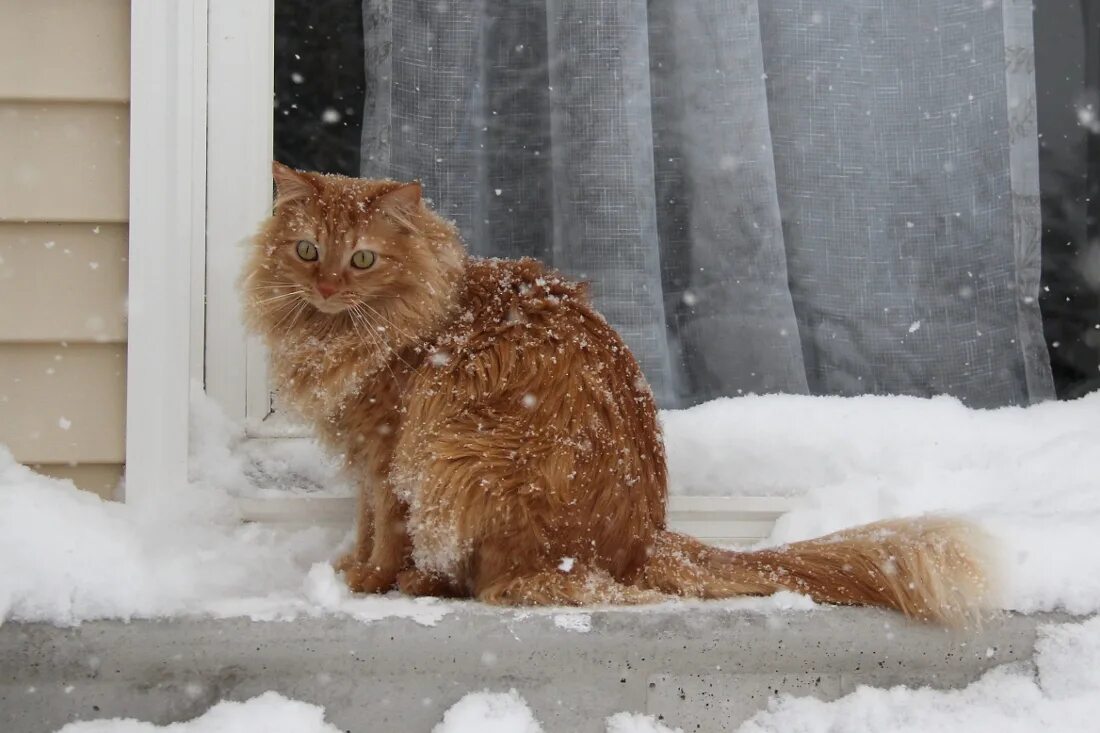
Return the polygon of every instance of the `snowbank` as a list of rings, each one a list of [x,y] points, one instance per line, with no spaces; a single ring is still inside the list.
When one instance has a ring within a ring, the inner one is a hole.
[[[316,441],[309,439],[258,441],[245,441],[242,429],[226,417],[216,402],[209,398],[198,383],[193,382],[191,390],[189,444],[190,450],[189,477],[192,482],[219,489],[229,495],[247,497],[284,497],[288,494],[316,496],[352,496],[355,491],[340,474],[338,461],[324,454]]]
[[[878,491],[910,487],[920,489],[942,477],[976,479],[973,490],[984,490],[990,483],[1016,491],[1032,477],[1067,481],[1067,490],[1091,480],[1096,487],[1100,458],[1100,396],[1100,391],[1075,401],[1046,403],[1031,407],[972,411],[948,396],[929,399],[875,396],[845,398],[774,395],[719,399],[689,409],[661,412],[670,469],[670,492],[679,494],[710,495],[801,496],[812,490],[848,485],[858,480],[861,486],[876,489],[867,498],[877,500]]]
[[[691,409],[663,414],[673,493],[718,495],[779,495],[797,497],[795,509],[779,519],[770,544],[804,539],[876,519],[943,511],[969,516],[986,526],[1002,543],[1005,607],[1026,612],[1061,609],[1077,614],[1100,611],[1100,467],[1100,392],[1071,402],[1051,402],[1024,409],[970,410],[951,398],[921,399],[901,397],[818,398],[784,395],[717,400]]]
[[[966,689],[942,691],[897,687],[887,690],[864,687],[834,702],[786,696],[771,699],[769,707],[741,725],[736,733],[926,733],[1032,733],[1046,729],[1060,733],[1092,733],[1100,716],[1100,617],[1083,623],[1041,626],[1034,669],[1008,666],[996,667]],[[323,709],[269,692],[243,703],[222,702],[192,721],[161,727],[135,721],[105,720],[68,724],[58,733],[283,733],[335,733],[338,729],[324,721]],[[432,733],[542,733],[542,727],[519,693],[514,689],[506,693],[472,692],[460,699],[446,713]],[[606,719],[606,733],[675,733],[680,730],[669,728],[647,715],[623,712]]]
[[[352,597],[328,564],[344,534],[318,527],[298,530],[241,523],[223,492],[195,484],[152,510],[106,501],[75,488],[69,481],[44,477],[14,462],[9,452],[0,445],[0,624],[6,618],[69,624],[100,618],[156,617],[205,613],[219,617],[246,615],[258,620],[288,619],[300,614],[342,613],[366,620],[397,615],[432,624],[446,612],[446,606],[431,599]]]
[[[674,490],[693,493],[780,494],[799,497],[796,508],[778,522],[772,542],[800,539],[877,518],[945,510],[973,516],[994,532],[1005,548],[1006,607],[1025,611],[1064,609],[1079,615],[1100,611],[1100,415],[1100,393],[1073,402],[1046,404],[1031,408],[972,412],[951,399],[763,397],[720,400],[690,410],[663,413]],[[254,459],[241,451],[236,430],[200,401],[194,438],[193,484],[151,509],[108,502],[20,466],[0,447],[0,618],[71,624],[94,618],[154,617],[187,614],[283,619],[302,614],[342,613],[366,620],[399,614],[429,624],[462,604],[391,597],[351,597],[327,565],[344,537],[331,529],[241,525],[226,494],[264,489],[262,476],[283,470],[322,483],[330,469],[305,442]],[[583,618],[567,617],[571,629],[584,632]]]

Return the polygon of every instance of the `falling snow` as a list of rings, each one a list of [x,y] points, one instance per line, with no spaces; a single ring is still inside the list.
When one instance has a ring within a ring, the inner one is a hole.
[[[1100,122],[1093,104],[1077,104],[1076,111],[1079,125],[1094,134],[1100,134]]]

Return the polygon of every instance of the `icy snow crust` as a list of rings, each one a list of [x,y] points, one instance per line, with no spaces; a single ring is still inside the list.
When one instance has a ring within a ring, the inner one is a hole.
[[[834,702],[784,696],[770,700],[768,708],[741,724],[736,733],[927,733],[1032,733],[1049,730],[1059,733],[1092,733],[1100,716],[1100,617],[1082,623],[1040,626],[1034,669],[1007,665],[993,669],[966,689],[942,691],[896,687],[888,690],[863,687]],[[269,692],[243,703],[222,702],[192,721],[161,727],[136,721],[102,720],[67,724],[59,733],[284,733],[337,733],[338,729],[324,721],[324,709]],[[515,689],[505,692],[473,691],[454,703],[432,733],[542,733],[542,727],[520,694]],[[607,733],[672,733],[681,729],[669,728],[648,715],[621,711],[605,720]]]
[[[197,484],[153,508],[109,502],[74,488],[71,482],[44,477],[14,462],[9,452],[0,446],[0,618],[68,625],[91,619],[151,618],[181,615],[248,616],[256,620],[284,620],[303,614],[343,613],[366,621],[400,615],[431,625],[447,611],[433,599],[352,597],[326,562],[345,534],[331,529],[312,528],[295,530],[240,523],[224,492]]]

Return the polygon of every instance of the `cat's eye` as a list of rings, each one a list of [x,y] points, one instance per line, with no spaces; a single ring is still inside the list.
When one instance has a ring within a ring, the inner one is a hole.
[[[318,248],[313,242],[306,240],[299,240],[296,245],[296,252],[300,259],[307,261],[316,261],[318,258]]]
[[[368,269],[376,262],[376,255],[370,250],[361,249],[354,252],[351,258],[351,262],[352,266],[358,269]]]

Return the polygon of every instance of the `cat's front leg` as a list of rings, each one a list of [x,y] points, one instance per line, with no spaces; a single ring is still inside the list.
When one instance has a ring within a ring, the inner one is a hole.
[[[375,490],[372,515],[373,535],[369,557],[365,560],[357,558],[343,569],[347,584],[352,591],[367,593],[380,593],[388,591],[396,585],[398,573],[410,566],[411,544],[406,530],[407,508],[395,495],[387,482],[381,482]]]
[[[359,482],[359,494],[357,500],[356,542],[354,548],[334,563],[334,567],[337,572],[344,572],[368,561],[372,553],[373,546],[374,524],[373,516],[375,501],[373,495],[379,485],[380,481],[367,479]]]

